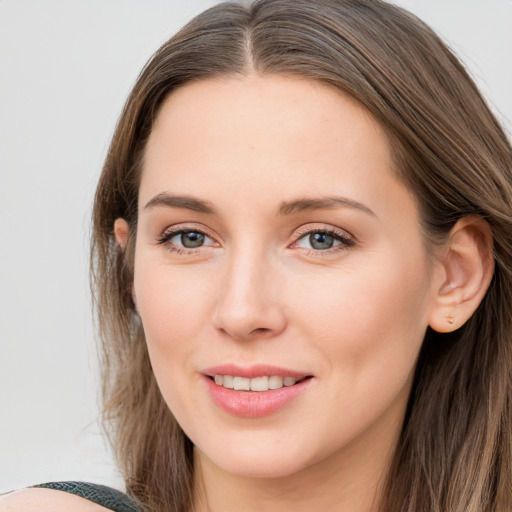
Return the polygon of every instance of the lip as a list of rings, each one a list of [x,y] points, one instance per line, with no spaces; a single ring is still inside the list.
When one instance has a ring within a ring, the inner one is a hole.
[[[310,373],[302,372],[275,366],[262,364],[254,365],[247,367],[243,367],[233,364],[224,364],[205,369],[201,373],[207,376],[213,377],[216,375],[229,375],[238,376],[246,378],[252,378],[264,376],[275,376],[292,377],[300,379],[310,376],[312,376]]]
[[[203,371],[203,379],[209,394],[214,403],[226,412],[232,415],[245,418],[255,418],[267,416],[277,412],[304,393],[309,387],[313,379],[311,374],[288,369],[265,365],[257,365],[245,368],[231,364],[227,364],[209,368]],[[212,378],[216,375],[231,375],[249,378],[264,376],[274,376],[293,377],[302,380],[296,384],[278,389],[259,392],[228,389],[215,383]]]

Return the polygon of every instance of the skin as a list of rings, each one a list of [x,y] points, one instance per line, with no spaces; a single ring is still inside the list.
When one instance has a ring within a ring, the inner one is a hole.
[[[28,488],[19,490],[0,497],[0,512],[7,512],[92,512],[108,512],[108,509],[76,495],[61,491],[51,489],[37,488]]]
[[[400,432],[418,354],[427,325],[443,333],[459,328],[472,314],[485,294],[493,274],[492,237],[488,224],[476,217],[463,218],[455,225],[442,246],[428,248],[422,233],[416,199],[395,176],[386,138],[380,126],[361,106],[329,87],[298,78],[252,76],[204,80],[178,89],[166,100],[156,120],[147,146],[140,187],[133,297],[142,320],[155,376],[166,402],[195,446],[196,492],[193,512],[214,512],[228,510],[378,512],[379,493]],[[227,363],[278,365],[312,376],[301,395],[281,409],[263,418],[240,418],[216,406],[206,389],[202,372],[210,366]],[[103,510],[95,504],[59,491],[28,489],[0,498],[0,511],[63,510]],[[204,202],[215,212],[195,211],[189,199],[173,206],[154,200],[164,194],[190,197]],[[305,209],[289,207],[295,201],[335,197],[344,197],[344,202]],[[205,233],[204,245],[191,249],[182,247],[180,230]],[[310,232],[334,232],[331,250],[311,245]],[[130,228],[124,219],[117,219],[113,228],[119,246],[125,247]]]
[[[170,96],[162,107],[147,146],[139,195],[139,219],[135,256],[134,296],[145,330],[154,371],[165,400],[196,447],[195,455],[203,491],[211,510],[243,509],[283,510],[286,505],[296,510],[371,510],[402,423],[415,363],[443,275],[429,260],[421,233],[415,198],[394,176],[387,142],[381,127],[358,105],[338,92],[317,83],[289,78],[253,76],[242,79],[208,80],[184,87]],[[229,361],[244,365],[266,363],[302,371],[314,377],[307,390],[298,399],[269,417],[247,419],[230,415],[213,403],[201,380],[202,369]],[[278,215],[282,202],[329,197],[335,195],[357,202],[365,208],[341,205]],[[162,205],[146,208],[147,203],[162,193],[193,197],[209,203],[217,210],[213,215]],[[178,235],[163,244],[156,243],[169,228],[199,230],[209,235],[203,247],[183,252]],[[329,251],[313,250],[306,235],[314,229],[333,230],[354,242],[350,247],[342,243]]]
[[[197,484],[196,510],[377,511],[379,492],[401,428],[418,353],[428,325],[443,331],[457,329],[474,310],[489,283],[492,267],[484,247],[491,235],[477,218],[458,223],[443,247],[427,250],[414,197],[396,177],[384,131],[363,108],[339,92],[315,82],[286,77],[253,75],[242,78],[210,79],[182,87],[166,100],[157,118],[147,146],[140,188],[133,296],[142,320],[154,372],[167,404],[194,445]],[[299,397],[279,411],[263,418],[239,418],[217,407],[205,389],[203,369],[223,363],[277,365],[312,375],[308,388]],[[162,204],[146,206],[163,194],[185,196],[206,202],[213,214]],[[290,209],[283,215],[283,204],[305,199],[322,199],[342,195],[346,203],[311,209]],[[334,231],[334,246],[327,250],[312,247],[309,235],[313,230]],[[184,249],[179,229],[205,233],[203,246]],[[129,228],[121,218],[114,227],[120,244],[124,245]]]

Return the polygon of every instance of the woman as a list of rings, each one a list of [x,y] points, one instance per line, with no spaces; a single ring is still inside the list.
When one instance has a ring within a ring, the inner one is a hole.
[[[379,511],[502,511],[512,509],[510,424],[512,268],[512,149],[463,67],[430,30],[407,12],[380,1],[262,0],[249,7],[224,3],[197,17],[158,51],[137,80],[116,130],[97,190],[94,213],[93,280],[104,353],[105,422],[133,501],[122,506],[154,511],[280,510]],[[54,510],[68,500],[88,511],[97,506],[72,495],[37,489],[25,501],[44,494],[45,506],[31,505],[34,510]]]

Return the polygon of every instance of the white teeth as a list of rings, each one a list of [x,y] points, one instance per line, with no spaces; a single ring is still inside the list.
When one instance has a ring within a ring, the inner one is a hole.
[[[253,391],[267,391],[269,388],[269,378],[265,376],[263,377],[259,377],[250,379],[250,389]]]
[[[269,388],[272,389],[279,389],[283,387],[283,377],[277,376],[271,376],[269,379]]]
[[[234,385],[234,377],[229,375],[225,375],[224,377],[223,375],[223,384],[222,384],[225,388],[232,389],[233,389]]]
[[[283,381],[284,386],[290,386],[294,385],[297,381],[299,379],[297,379],[293,377],[285,377]]]
[[[233,384],[234,389],[237,390],[250,390],[250,383],[251,379],[247,378],[239,377],[234,377]]]
[[[293,377],[271,376],[264,376],[252,378],[248,378],[226,375],[215,375],[214,380],[216,384],[224,387],[230,389],[261,392],[264,391],[279,389],[285,386],[291,386],[295,384],[301,379]]]

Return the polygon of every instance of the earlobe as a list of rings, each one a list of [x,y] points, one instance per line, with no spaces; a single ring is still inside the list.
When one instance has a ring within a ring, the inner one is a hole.
[[[125,250],[127,242],[129,230],[129,226],[126,220],[122,218],[117,218],[114,223],[114,233],[116,242],[120,250],[123,251]]]
[[[492,253],[492,233],[489,224],[479,216],[470,216],[459,220],[452,229],[444,248],[443,255],[439,263],[443,268],[444,279],[436,291],[435,303],[430,316],[429,326],[437,332],[451,332],[462,326],[473,314],[482,300],[490,284],[494,270],[494,261]]]

